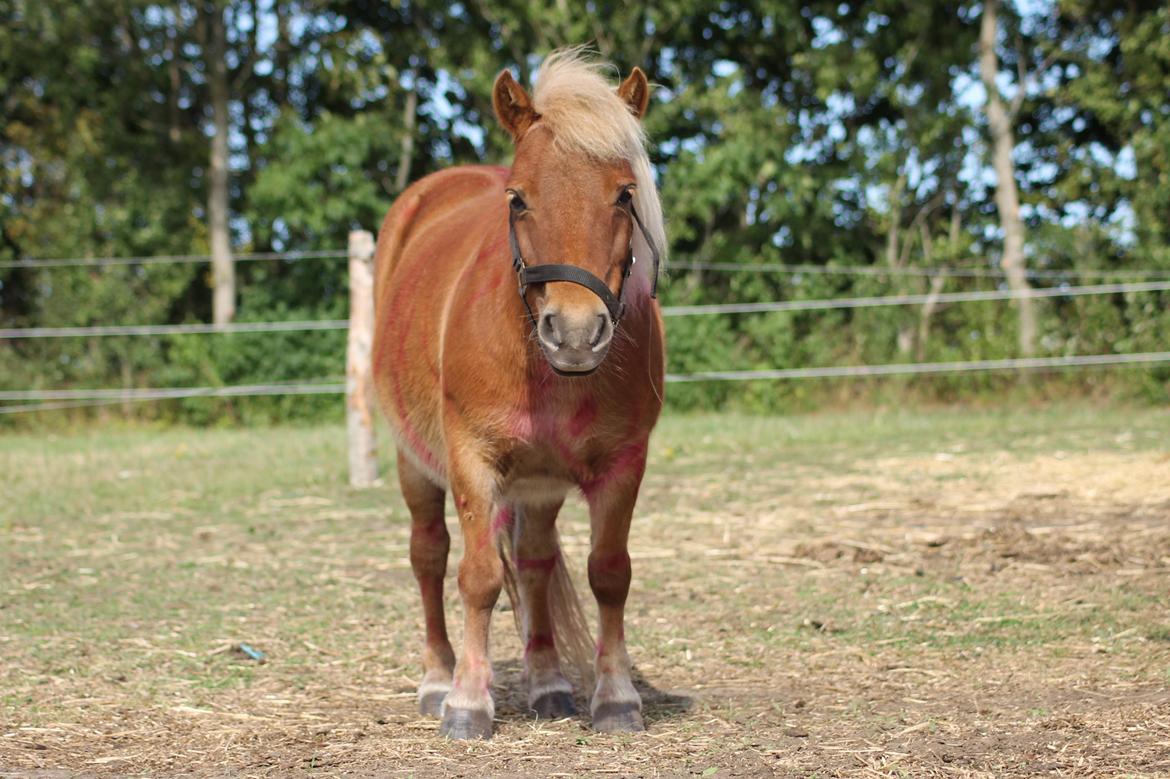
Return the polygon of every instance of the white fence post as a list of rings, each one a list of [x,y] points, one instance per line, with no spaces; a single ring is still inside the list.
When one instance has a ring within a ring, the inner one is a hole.
[[[378,479],[376,443],[374,423],[376,402],[372,377],[371,351],[374,326],[373,263],[375,244],[373,234],[363,229],[348,233],[348,262],[350,293],[350,318],[348,334],[346,391],[347,431],[350,483],[353,487],[369,487]]]

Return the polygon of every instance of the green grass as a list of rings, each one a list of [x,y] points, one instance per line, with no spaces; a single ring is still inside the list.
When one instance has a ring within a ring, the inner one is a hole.
[[[1124,482],[1130,467],[1156,473],[1170,446],[1170,411],[1067,406],[1030,411],[909,410],[768,418],[728,415],[665,417],[656,433],[632,539],[636,573],[628,611],[630,652],[648,680],[660,687],[698,691],[732,685],[671,725],[680,733],[702,733],[709,716],[779,739],[795,714],[781,694],[767,691],[794,668],[814,699],[816,685],[873,685],[882,668],[951,675],[954,688],[970,691],[994,670],[1016,668],[1029,711],[1046,712],[1054,705],[1026,681],[1048,665],[1081,667],[1086,653],[1109,653],[1111,665],[1097,669],[1100,684],[1164,684],[1170,637],[1163,612],[1167,591],[1158,556],[1170,532],[1136,535],[1123,524],[1133,517],[1157,516],[1158,503],[1102,494],[1052,469],[1054,461]],[[293,700],[304,710],[331,700],[343,721],[364,690],[398,696],[409,723],[410,692],[417,677],[421,617],[407,560],[408,518],[386,461],[387,484],[367,491],[347,487],[344,429],[327,427],[228,430],[128,428],[0,435],[0,696],[0,721],[36,727],[75,722],[100,728],[117,711],[158,718],[177,707],[265,715],[264,696]],[[888,705],[855,694],[824,724],[852,722],[862,740],[900,725]],[[1095,523],[1101,539],[1077,540],[1072,531],[1020,536],[1028,544],[1001,557],[1002,538],[981,529]],[[495,645],[501,686],[517,684],[519,650],[508,615],[498,615]],[[582,505],[574,500],[561,520],[567,555],[580,575],[589,533]],[[1019,473],[1066,481],[1053,496],[1019,504]],[[231,648],[242,640],[268,653],[268,663],[256,664]],[[448,578],[449,622],[458,638],[458,599]],[[761,688],[748,695],[730,682],[740,677]],[[937,543],[913,540],[911,532],[938,535]],[[938,718],[947,705],[916,716]]]

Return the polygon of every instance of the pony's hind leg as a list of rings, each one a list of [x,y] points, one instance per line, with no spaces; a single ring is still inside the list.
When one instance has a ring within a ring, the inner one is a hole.
[[[539,718],[558,719],[576,714],[572,686],[562,673],[555,642],[550,603],[550,581],[559,559],[559,545],[555,531],[555,522],[562,500],[543,505],[524,505],[516,512],[513,536],[513,560],[516,568],[521,605],[522,639],[525,643],[524,659],[528,690],[528,706]]]
[[[397,459],[399,481],[403,496],[412,516],[410,547],[411,565],[420,590],[425,620],[425,641],[423,653],[424,676],[418,691],[419,711],[424,715],[439,716],[443,700],[451,688],[455,661],[446,626],[443,599],[443,593],[450,539],[444,516],[444,490],[432,483],[399,448]]]

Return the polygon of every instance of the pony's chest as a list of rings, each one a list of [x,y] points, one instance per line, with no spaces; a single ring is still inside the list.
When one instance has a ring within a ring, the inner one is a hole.
[[[596,435],[602,412],[594,395],[587,394],[566,400],[520,403],[509,413],[509,435],[519,442],[536,445],[560,442],[581,444]]]
[[[598,459],[602,458],[608,445],[613,421],[592,396],[587,395],[568,402],[516,407],[509,415],[507,436],[509,455],[513,471],[529,473],[543,473],[575,482],[589,479]]]

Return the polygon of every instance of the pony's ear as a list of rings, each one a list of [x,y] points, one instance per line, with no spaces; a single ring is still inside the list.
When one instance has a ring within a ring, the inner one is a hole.
[[[640,119],[645,115],[649,100],[649,87],[647,77],[639,67],[635,66],[628,77],[624,80],[618,88],[618,95],[628,106],[636,118]]]
[[[493,107],[500,124],[507,130],[514,140],[518,140],[537,118],[528,95],[521,85],[516,82],[508,70],[504,70],[498,75],[493,88]]]

